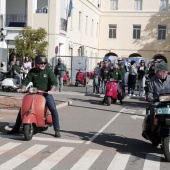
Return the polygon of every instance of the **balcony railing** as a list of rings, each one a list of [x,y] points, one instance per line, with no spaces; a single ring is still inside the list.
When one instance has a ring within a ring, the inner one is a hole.
[[[65,31],[67,30],[67,20],[63,18],[60,18],[60,30]]]
[[[4,23],[3,25],[6,27],[26,27],[27,25],[27,15],[23,14],[6,14],[5,16],[4,14],[2,18]]]

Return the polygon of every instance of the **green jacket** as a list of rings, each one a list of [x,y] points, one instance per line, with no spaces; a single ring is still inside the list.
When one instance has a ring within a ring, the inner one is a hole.
[[[32,68],[29,72],[26,78],[24,79],[23,84],[25,86],[26,86],[31,82],[33,83],[33,87],[37,87],[40,90],[44,91],[48,91],[50,90],[52,86],[57,86],[57,84],[55,76],[52,70],[48,68],[48,67],[47,65],[45,69],[40,71],[36,68]]]
[[[64,71],[66,71],[66,67],[63,63],[59,63],[55,66],[54,73],[57,77],[58,74],[61,78],[62,77],[64,76]],[[59,67],[60,69],[61,70],[58,69]]]
[[[120,76],[120,80],[124,81],[125,76],[126,72],[125,68],[119,68],[119,71],[118,69]]]
[[[20,73],[21,69],[21,67],[20,66],[15,64],[14,66],[13,64],[12,70],[14,75],[15,75],[14,73],[14,69],[17,73]]]
[[[120,79],[121,77],[120,72],[118,70],[116,71],[110,70],[108,73],[108,78],[113,78],[115,80],[122,80]]]

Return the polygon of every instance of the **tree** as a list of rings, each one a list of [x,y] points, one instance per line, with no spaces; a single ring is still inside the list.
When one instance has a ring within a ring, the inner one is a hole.
[[[45,41],[47,34],[46,30],[42,28],[36,29],[38,30],[33,29],[30,27],[26,27],[22,30],[21,30],[18,36],[16,36],[15,41],[16,48],[16,52],[18,56],[27,56],[33,58],[37,55],[40,54],[46,55],[47,50],[46,49],[48,43],[49,42]]]

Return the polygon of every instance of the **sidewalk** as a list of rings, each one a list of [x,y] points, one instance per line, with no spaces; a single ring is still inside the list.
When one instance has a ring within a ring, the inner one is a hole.
[[[19,110],[17,106],[15,109],[8,109],[10,108],[6,109],[0,109],[0,113],[3,114],[17,114]],[[72,104],[72,101],[63,101],[59,100],[61,101],[57,100],[55,100],[61,103],[59,104],[57,104],[56,107],[58,109],[60,109],[67,106]],[[23,99],[20,97],[15,97],[17,98],[13,97],[12,98],[13,99]],[[5,98],[6,100],[10,99],[8,98],[0,96],[2,97],[0,98]],[[11,96],[10,98],[11,99]]]

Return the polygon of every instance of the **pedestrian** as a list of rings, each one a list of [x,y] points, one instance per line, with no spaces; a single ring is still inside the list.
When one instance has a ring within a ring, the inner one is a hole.
[[[35,57],[35,63],[36,67],[31,69],[28,74],[24,81],[23,80],[21,91],[25,92],[26,91],[26,87],[31,81],[37,89],[42,91],[49,92],[49,91],[51,92],[56,90],[57,83],[55,77],[55,76],[52,70],[48,68],[47,63],[47,58],[43,55],[39,55]],[[60,129],[58,112],[57,111],[55,102],[53,98],[53,96],[48,93],[43,93],[45,94],[41,94],[45,97],[46,101],[46,104],[50,111],[52,115],[54,131],[55,131],[54,137],[59,137],[61,136],[59,130]],[[19,133],[20,127],[22,123],[21,117],[20,113],[21,109],[20,110],[17,117],[15,125],[12,130],[8,132],[8,134],[12,134]]]
[[[12,66],[13,75],[14,79],[17,79],[17,82],[20,86],[22,84],[22,80],[24,71],[21,67],[20,65],[20,61],[18,60],[17,59],[15,65]]]
[[[136,63],[133,59],[131,62],[131,65],[129,69],[128,85],[128,95],[131,96],[136,96],[134,93],[135,88],[136,84],[136,78],[137,74]]]
[[[94,71],[93,85],[93,92],[94,94],[98,94],[99,92],[99,77],[98,73]]]
[[[66,71],[66,66],[62,63],[62,59],[60,58],[58,58],[58,64],[55,66],[54,73],[56,75],[57,83],[57,88],[58,88],[61,93],[63,89],[63,81],[64,71]]]
[[[15,64],[17,57],[16,59],[16,55],[12,54],[10,57],[8,64],[8,65],[12,65],[11,64],[12,61],[13,65]]]
[[[104,64],[101,70],[101,74],[100,77],[102,81],[102,93],[104,94],[105,93],[105,89],[108,77],[108,73],[110,69],[109,68],[108,61],[104,61]]]
[[[100,63],[97,63],[97,65],[95,69],[94,70],[94,77],[96,75],[98,78],[98,87],[101,87],[100,86],[100,80],[101,82],[100,77],[101,71],[101,67]],[[100,89],[98,88],[98,93],[100,93]]]
[[[32,67],[32,65],[31,61],[30,61],[28,56],[26,56],[24,62],[23,61],[23,66],[22,66],[24,70],[24,78],[25,78],[29,71]]]
[[[140,61],[140,66],[138,68],[138,77],[139,91],[139,95],[140,97],[144,97],[145,95],[145,90],[144,90],[146,78],[145,76],[146,70],[145,61],[143,60]]]
[[[148,73],[149,73],[148,78],[151,79],[155,74],[156,73],[155,68],[157,67],[158,63],[157,59],[156,61],[155,59],[153,63],[150,67]]]

